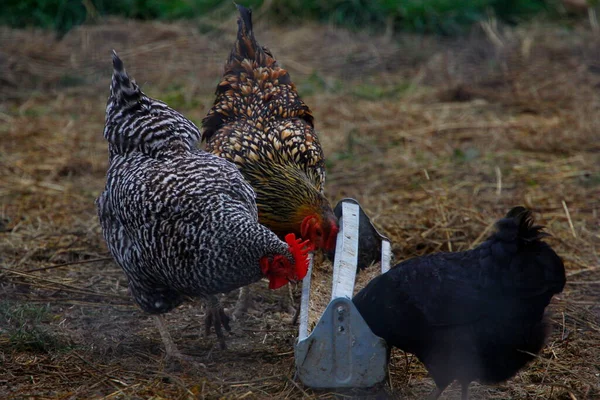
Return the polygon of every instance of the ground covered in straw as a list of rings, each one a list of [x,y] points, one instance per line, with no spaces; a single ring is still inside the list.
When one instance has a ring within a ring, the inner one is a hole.
[[[548,240],[565,260],[569,284],[551,306],[554,330],[545,349],[531,366],[498,388],[472,384],[473,399],[535,398],[540,399],[587,399],[600,398],[600,275],[598,254],[600,194],[600,38],[583,25],[569,28],[540,24],[504,29],[491,22],[482,25],[469,38],[376,37],[315,25],[278,27],[258,15],[256,33],[291,73],[306,101],[313,109],[328,165],[327,194],[334,203],[346,196],[357,198],[391,240],[396,261],[436,251],[465,250],[481,242],[508,208],[520,204],[531,208],[553,237]],[[293,345],[297,329],[279,303],[287,291],[269,292],[264,283],[254,285],[255,311],[234,324],[227,351],[215,349],[215,338],[203,336],[204,311],[200,303],[188,303],[166,316],[174,339],[184,352],[198,356],[205,366],[175,365],[164,362],[162,343],[151,319],[137,308],[128,295],[125,276],[108,256],[95,213],[94,200],[103,188],[108,152],[102,136],[104,106],[111,72],[110,49],[117,49],[131,72],[147,93],[164,100],[199,123],[206,113],[235,32],[234,19],[218,25],[205,20],[201,34],[194,25],[146,23],[115,20],[77,28],[58,41],[46,32],[0,30],[0,398],[71,399],[79,398],[158,399],[219,398],[333,398],[335,392],[314,392],[294,380]],[[421,398],[434,387],[418,360],[394,350],[391,361],[389,387],[378,390],[379,397]],[[314,311],[326,304],[331,268],[325,264],[315,269]],[[442,398],[457,398],[460,389],[452,386]],[[371,271],[358,278],[360,288],[375,272]],[[234,293],[223,300],[229,308],[235,300]]]

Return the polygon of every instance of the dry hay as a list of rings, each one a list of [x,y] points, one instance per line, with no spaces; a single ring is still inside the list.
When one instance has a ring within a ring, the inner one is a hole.
[[[532,26],[503,30],[490,23],[468,38],[455,40],[404,36],[397,41],[310,24],[283,28],[257,22],[257,37],[271,48],[290,72],[314,113],[328,160],[327,192],[334,203],[347,195],[358,199],[380,229],[391,237],[396,260],[439,251],[468,249],[480,243],[509,208],[520,203],[532,208],[554,238],[548,239],[566,262],[569,284],[552,303],[554,330],[547,347],[532,365],[498,388],[473,385],[472,398],[592,399],[600,396],[600,326],[598,248],[600,237],[598,213],[600,206],[599,109],[598,40],[582,26],[566,34],[558,27]],[[110,74],[109,49],[116,48],[144,90],[169,102],[198,122],[205,114],[235,32],[232,19],[207,34],[200,34],[194,24],[169,24],[108,20],[99,25],[79,27],[59,42],[43,32],[0,29],[0,175],[0,293],[0,363],[0,398],[333,398],[334,392],[313,392],[294,381],[293,346],[296,330],[280,306],[282,294],[267,291],[262,283],[253,286],[257,311],[235,324],[228,351],[213,350],[214,337],[201,338],[203,312],[198,303],[188,303],[168,315],[173,336],[183,351],[200,356],[206,368],[164,364],[161,341],[151,322],[129,299],[124,276],[111,260],[101,238],[93,202],[103,186],[107,162],[106,145],[102,137],[103,111]],[[419,399],[434,386],[419,362],[396,350],[391,357],[389,396]],[[326,263],[314,269],[312,317],[314,322],[330,297],[331,265]],[[377,273],[375,267],[358,276],[358,289]],[[232,306],[235,295],[224,298],[225,306]],[[443,398],[457,398],[456,387]],[[31,338],[24,342],[17,333]]]

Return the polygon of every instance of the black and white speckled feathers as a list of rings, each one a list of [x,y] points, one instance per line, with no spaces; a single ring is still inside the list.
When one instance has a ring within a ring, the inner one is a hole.
[[[260,280],[262,276],[260,258],[282,254],[294,265],[294,258],[285,242],[279,240],[275,234],[259,223],[254,193],[235,165],[226,160],[206,152],[193,148],[193,142],[198,136],[198,129],[184,117],[161,103],[144,96],[124,72],[121,61],[115,55],[115,73],[111,95],[107,108],[107,125],[105,133],[111,147],[111,157],[105,190],[97,200],[98,213],[105,239],[114,258],[127,275],[134,298],[145,311],[153,313],[165,313],[180,304],[184,295],[204,297],[238,288]]]
[[[313,125],[313,117],[309,108],[300,98],[287,71],[281,68],[268,50],[257,43],[252,30],[251,10],[238,6],[240,13],[236,43],[225,66],[225,73],[221,82],[217,87],[215,104],[203,121],[203,139],[207,144],[207,150],[235,163],[256,192],[260,221],[281,236],[291,232],[301,235],[300,224],[307,215],[316,214],[324,225],[334,217],[330,205],[323,194],[325,175],[324,155]]]
[[[125,154],[134,151],[139,151],[154,156],[158,156],[165,152],[194,149],[201,135],[197,127],[185,117],[162,102],[148,97],[142,92],[134,80],[130,79],[125,70],[122,62],[113,50],[113,65],[114,69],[106,111],[106,122],[103,136],[108,140],[111,159],[114,154]]]

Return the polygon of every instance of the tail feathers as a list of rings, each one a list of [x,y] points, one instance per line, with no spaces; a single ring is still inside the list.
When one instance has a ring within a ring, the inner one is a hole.
[[[238,38],[242,31],[248,36],[252,36],[252,13],[251,9],[250,9],[238,4],[235,4],[240,14],[240,17],[238,21],[239,30],[238,33]]]
[[[164,103],[146,96],[135,82],[126,72],[122,61],[113,50],[113,71],[110,95],[107,103],[104,136],[108,140],[111,161],[115,154],[125,154],[135,151],[155,157],[168,153],[184,151],[189,151],[194,148],[201,135],[194,123]]]
[[[127,103],[136,102],[142,95],[141,91],[135,81],[131,79],[126,72],[122,61],[118,56],[115,50],[112,51],[113,69],[113,74],[111,86],[111,95],[119,103],[123,102]]]
[[[252,15],[252,10],[241,5],[235,4],[239,12],[237,39],[228,62],[228,68],[232,69],[241,62],[246,59],[256,62],[260,66],[273,66],[275,61],[271,53],[267,51],[257,43],[253,32]]]
[[[512,257],[510,264],[517,279],[519,287],[524,286],[530,295],[537,295],[536,291],[531,289],[537,285],[540,290],[549,295],[560,293],[564,288],[566,279],[563,261],[549,245],[540,239],[551,236],[543,230],[544,226],[534,225],[535,221],[531,211],[520,206],[512,208],[497,224],[498,231],[493,238],[500,241],[492,245],[492,253],[497,257]],[[545,300],[549,301],[549,297]]]
[[[496,234],[499,238],[507,241],[512,240],[522,240],[526,242],[532,242],[552,235],[543,231],[544,227],[539,225],[534,225],[535,221],[531,211],[522,206],[518,206],[513,208],[507,213],[505,217],[497,222],[498,231]]]

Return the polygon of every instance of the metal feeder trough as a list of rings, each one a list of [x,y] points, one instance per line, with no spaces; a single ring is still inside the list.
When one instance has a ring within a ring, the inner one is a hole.
[[[361,254],[361,261],[365,261],[365,254],[373,249],[364,248],[363,243],[373,243],[374,239],[381,248],[381,265],[382,273],[389,270],[391,254],[389,239],[378,232],[355,199],[343,199],[336,207],[336,211],[342,211],[339,221],[340,229],[338,234],[333,269],[333,278],[332,299],[312,332],[308,335],[308,313],[313,260],[311,254],[309,270],[303,281],[300,314],[300,324],[298,340],[295,347],[295,359],[298,376],[304,385],[314,388],[363,388],[370,387],[385,380],[387,375],[388,351],[385,341],[374,335],[352,302],[357,266]],[[361,235],[369,236],[368,240],[362,240]],[[380,261],[376,259],[369,262]]]

